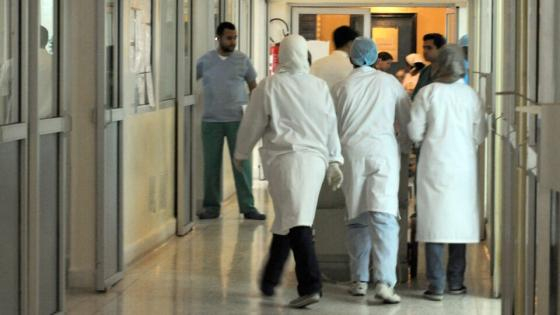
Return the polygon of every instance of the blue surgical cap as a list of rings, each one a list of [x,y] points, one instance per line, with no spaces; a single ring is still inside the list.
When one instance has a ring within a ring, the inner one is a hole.
[[[377,47],[375,43],[369,38],[361,37],[357,37],[354,41],[351,48],[350,55],[351,60],[354,65],[359,66],[369,66],[373,64],[377,61],[378,55]]]
[[[459,46],[462,47],[468,47],[469,45],[468,41],[469,43],[468,35],[465,35],[461,37],[459,41]]]

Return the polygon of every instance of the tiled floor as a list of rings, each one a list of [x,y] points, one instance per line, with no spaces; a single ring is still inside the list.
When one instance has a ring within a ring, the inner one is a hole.
[[[373,299],[372,295],[360,298],[349,296],[344,283],[324,283],[324,296],[320,303],[303,310],[294,310],[286,307],[287,302],[296,296],[293,261],[287,266],[284,281],[275,298],[262,298],[259,292],[257,282],[263,261],[266,255],[271,235],[268,231],[271,220],[264,223],[245,221],[238,215],[235,200],[229,200],[220,219],[202,222],[187,236],[173,239],[127,269],[124,279],[106,294],[73,291],[68,293],[67,313],[83,315],[94,314],[294,314],[431,314],[469,314],[500,314],[500,301],[490,298],[490,279],[487,255],[482,245],[469,247],[469,262],[467,276],[468,295],[458,297],[446,296],[444,302],[433,302],[422,299],[421,294],[425,286],[424,267],[420,258],[419,280],[398,287],[404,301],[398,305],[383,305]],[[272,217],[272,205],[264,187],[256,188],[257,206]]]

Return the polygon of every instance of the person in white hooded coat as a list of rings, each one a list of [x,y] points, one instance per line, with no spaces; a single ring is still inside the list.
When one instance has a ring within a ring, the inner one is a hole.
[[[298,35],[289,35],[281,42],[279,56],[280,67],[278,73],[263,80],[253,92],[250,103],[242,120],[238,135],[235,155],[236,165],[248,159],[255,144],[262,138],[263,145],[260,151],[265,174],[269,181],[269,191],[274,205],[275,217],[272,228],[273,235],[268,262],[265,267],[260,286],[262,293],[269,296],[274,294],[274,287],[278,285],[284,265],[291,249],[294,254],[299,297],[289,304],[294,307],[302,307],[319,301],[321,288],[320,273],[312,239],[312,227],[321,186],[326,174],[328,182],[335,188],[341,187],[342,175],[339,165],[343,163],[337,129],[336,116],[331,96],[326,82],[309,74],[309,66],[307,58],[307,44],[304,38]]]
[[[347,243],[350,259],[350,270],[353,283],[350,292],[354,295],[360,296],[366,294],[369,280],[369,258],[373,252],[374,281],[376,286],[376,296],[386,303],[399,303],[401,298],[393,291],[396,281],[396,271],[399,241],[399,213],[398,196],[400,163],[399,142],[396,135],[395,125],[403,130],[399,134],[403,150],[408,151],[411,144],[407,138],[406,128],[410,116],[410,98],[396,77],[370,67],[377,60],[377,47],[371,39],[359,37],[354,42],[349,56],[355,68],[348,78],[339,83],[333,90],[344,159],[343,172],[345,179],[342,187],[345,196],[348,224]]]
[[[483,108],[476,92],[466,84],[463,79],[465,72],[463,54],[456,45],[449,45],[441,50],[436,61],[432,66],[435,82],[421,89],[415,99],[411,112],[411,121],[408,127],[410,138],[417,143],[422,142],[417,177],[417,240],[426,243],[426,260],[429,289],[423,294],[427,299],[439,301],[443,299],[446,278],[443,263],[443,249],[445,243],[449,244],[449,259],[447,269],[447,278],[448,292],[452,294],[463,294],[467,291],[463,283],[466,264],[466,243],[476,243],[480,242],[479,199],[477,181],[477,147],[485,139],[487,131]]]

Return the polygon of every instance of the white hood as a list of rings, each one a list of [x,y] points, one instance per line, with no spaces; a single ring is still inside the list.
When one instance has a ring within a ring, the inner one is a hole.
[[[308,55],[308,48],[306,40],[302,36],[294,34],[286,37],[280,42],[279,61],[279,72],[300,73],[309,73],[309,65],[307,57]]]

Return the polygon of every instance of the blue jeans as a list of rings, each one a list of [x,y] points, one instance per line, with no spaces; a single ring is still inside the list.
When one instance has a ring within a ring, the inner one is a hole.
[[[347,239],[347,247],[350,258],[350,268],[352,281],[369,282],[369,263],[371,254],[373,261],[374,279],[374,283],[382,282],[386,284],[390,287],[394,287],[397,281],[396,272],[397,260],[399,244],[399,226],[397,217],[390,214],[379,212],[367,212],[348,222]]]
[[[438,293],[443,293],[445,289],[446,276],[443,264],[444,248],[444,243],[425,243],[426,253],[426,261],[427,275],[429,283],[429,290]],[[458,289],[463,286],[465,270],[466,270],[466,244],[449,244],[449,254],[447,268],[447,283],[449,289]]]

